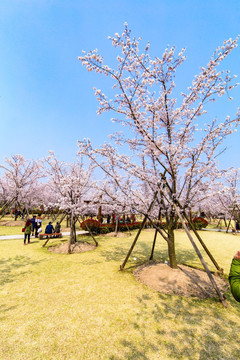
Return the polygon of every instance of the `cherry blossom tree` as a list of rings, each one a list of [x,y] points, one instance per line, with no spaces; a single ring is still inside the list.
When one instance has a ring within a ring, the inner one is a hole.
[[[115,133],[111,137],[116,146],[105,144],[98,149],[93,149],[89,139],[79,143],[80,148],[106,172],[110,177],[115,179],[116,183],[120,183],[119,176],[112,168],[119,168],[121,173],[126,170],[141,183],[146,183],[148,188],[147,209],[145,213],[149,216],[153,207],[152,202],[159,204],[159,208],[165,212],[167,227],[167,234],[163,237],[167,241],[171,268],[175,268],[177,264],[175,250],[174,232],[180,209],[183,214],[194,205],[200,191],[205,191],[212,179],[220,178],[221,174],[217,166],[217,157],[222,151],[221,147],[226,137],[234,132],[239,124],[240,112],[238,108],[235,118],[228,116],[224,119],[209,119],[207,112],[210,105],[216,101],[218,97],[226,96],[231,101],[230,92],[238,85],[228,71],[218,70],[222,62],[237,45],[238,38],[226,40],[216,49],[207,65],[201,68],[200,73],[194,77],[192,84],[177,95],[177,89],[174,82],[176,72],[185,60],[185,48],[177,54],[175,47],[167,47],[162,56],[151,58],[149,54],[149,42],[142,52],[140,46],[140,39],[131,38],[131,33],[126,23],[122,36],[117,33],[113,37],[109,37],[114,47],[120,50],[117,60],[117,68],[112,68],[105,64],[101,55],[95,50],[83,54],[79,59],[88,71],[94,71],[110,78],[113,85],[109,97],[100,90],[95,88],[95,94],[99,103],[98,114],[109,111],[115,115],[112,121],[123,126],[123,131]],[[125,155],[120,155],[118,147],[129,148]]]
[[[50,154],[46,160],[47,165],[46,169],[49,179],[47,186],[50,195],[49,202],[47,199],[48,206],[57,207],[65,212],[70,218],[70,225],[71,229],[68,250],[69,254],[71,251],[71,244],[76,243],[76,223],[81,216],[86,212],[90,211],[88,204],[93,202],[95,196],[94,185],[95,184],[92,178],[94,166],[90,163],[88,166],[83,162],[83,158],[79,157],[75,162],[69,163],[59,162],[52,151]],[[98,242],[93,238],[97,246]]]
[[[2,210],[4,215],[4,209],[13,206],[15,209],[20,208],[25,208],[26,210],[31,209],[34,205],[38,204],[39,198],[39,188],[40,186],[39,179],[43,177],[42,170],[42,161],[35,161],[27,160],[21,155],[14,155],[10,158],[6,158],[5,164],[0,166],[4,171],[3,176],[1,180],[1,186],[0,190],[3,203],[3,207]]]
[[[6,180],[7,179],[1,178],[0,179],[0,203],[3,207],[6,203],[7,205],[8,197],[9,197],[8,186]]]
[[[211,198],[210,205],[212,202],[212,207],[215,215],[223,214],[225,219],[229,219],[228,224],[226,224],[227,228],[226,232],[228,232],[232,219],[236,222],[240,222],[240,182],[239,169],[231,168],[226,171],[222,179],[221,183],[217,184],[218,190]]]

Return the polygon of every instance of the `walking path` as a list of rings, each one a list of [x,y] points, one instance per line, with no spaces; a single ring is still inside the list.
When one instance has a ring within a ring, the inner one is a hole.
[[[0,240],[4,240],[19,239],[23,239],[24,235],[24,234],[20,235],[4,235],[0,236]],[[89,233],[86,231],[76,231],[76,234],[79,235],[84,235]],[[70,234],[70,232],[63,232],[62,235],[65,236],[71,235]],[[31,238],[35,238],[35,236],[31,236]]]
[[[225,232],[226,234],[226,229],[211,229],[203,228],[200,230],[206,231],[210,231],[221,232]],[[232,229],[230,229],[229,228],[228,233],[231,233],[232,231]]]
[[[4,235],[0,236],[0,240],[4,240],[19,239],[23,239],[24,234],[20,235]],[[204,228],[201,230],[207,231],[224,232],[226,232],[226,230],[222,229],[210,229]],[[77,231],[76,234],[78,235],[82,235],[89,234],[88,231]],[[62,234],[63,236],[67,236],[70,235],[70,232],[63,232]],[[231,233],[231,230],[229,230],[229,233]],[[34,236],[32,237],[31,235],[31,238],[35,238]]]

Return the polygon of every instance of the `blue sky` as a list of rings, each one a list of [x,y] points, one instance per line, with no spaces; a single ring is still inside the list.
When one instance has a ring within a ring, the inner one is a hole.
[[[93,86],[106,89],[111,83],[93,73],[88,73],[77,58],[83,51],[98,48],[100,53],[104,55],[107,63],[111,63],[116,54],[106,36],[122,32],[124,21],[128,23],[134,35],[142,37],[144,43],[150,40],[152,56],[160,56],[167,45],[176,45],[177,49],[187,47],[187,61],[179,70],[177,86],[183,91],[190,84],[194,75],[198,73],[201,66],[205,66],[216,47],[230,37],[235,38],[240,32],[240,9],[239,0],[124,0],[116,2],[107,0],[90,0],[86,1],[76,0],[1,0],[0,7],[0,163],[13,154],[21,154],[26,158],[37,159],[46,156],[49,150],[54,150],[58,158],[65,161],[72,161],[77,150],[76,140],[86,137],[91,138],[96,146],[107,140],[107,135],[115,131],[115,126],[110,122],[111,114],[96,116],[97,102],[94,95]],[[227,141],[228,150],[222,155],[220,161],[221,167],[235,166],[239,168],[239,132]],[[235,114],[240,98],[240,88],[232,94],[234,100],[230,102],[225,99],[220,101],[210,114],[219,118]],[[240,77],[240,47],[237,47],[222,65]]]

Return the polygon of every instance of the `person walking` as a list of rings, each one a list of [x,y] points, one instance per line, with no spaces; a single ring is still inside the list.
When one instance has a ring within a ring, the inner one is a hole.
[[[24,239],[24,245],[26,245],[26,240],[28,240],[28,245],[30,242],[30,237],[32,230],[32,224],[30,219],[27,219],[26,223],[25,224]]]
[[[32,229],[32,237],[34,235],[35,227],[37,227],[36,217],[34,214],[32,219],[31,217]]]
[[[38,235],[38,230],[41,226],[42,228],[42,222],[41,215],[39,214],[35,221],[36,221],[35,230],[35,236],[37,239]]]
[[[238,219],[236,222],[236,232],[239,232],[240,228],[240,225]]]
[[[18,209],[16,210],[15,211],[15,222],[18,218],[19,217],[21,216],[21,211]]]

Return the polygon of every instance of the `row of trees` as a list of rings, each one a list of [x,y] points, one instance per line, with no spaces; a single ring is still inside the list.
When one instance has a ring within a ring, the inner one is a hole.
[[[114,172],[118,183],[108,176],[96,179],[95,170],[96,166],[93,162],[89,162],[78,154],[74,163],[66,163],[58,161],[52,151],[47,158],[37,162],[25,159],[20,155],[15,155],[10,158],[6,159],[6,164],[0,165],[5,171],[0,180],[0,195],[1,217],[12,209],[21,209],[25,208],[27,213],[35,211],[48,213],[55,208],[55,216],[61,214],[62,221],[66,215],[70,220],[71,228],[71,243],[76,241],[75,225],[79,220],[83,222],[83,215],[97,215],[100,207],[102,215],[115,214],[120,215],[134,213],[144,215],[148,213],[148,219],[153,222],[158,219],[168,220],[168,209],[161,208],[160,194],[155,194],[155,200],[150,209],[152,192],[150,184],[145,181],[133,181],[129,176],[117,175],[115,168],[108,167],[109,175]],[[240,211],[240,197],[239,188],[240,174],[238,169],[230,169],[222,178],[213,184],[207,189],[198,188],[198,201],[187,209],[189,213],[199,214],[203,211],[210,216],[216,217],[223,216],[227,219],[239,221]],[[176,216],[176,221],[180,220]]]

